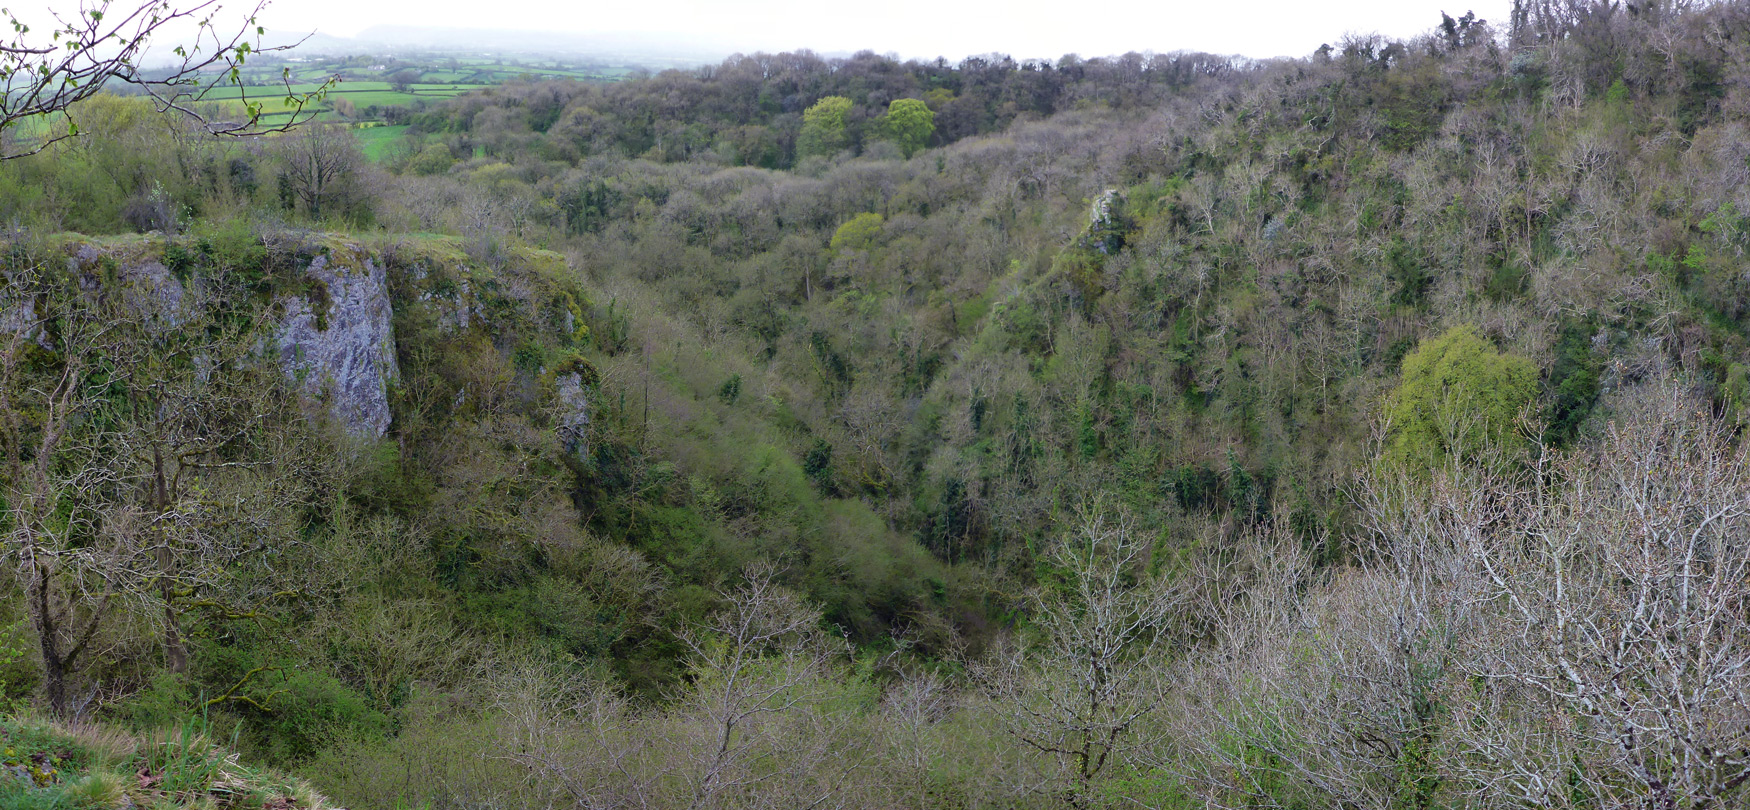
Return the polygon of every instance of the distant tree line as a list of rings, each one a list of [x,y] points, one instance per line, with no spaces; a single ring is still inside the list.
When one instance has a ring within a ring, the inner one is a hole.
[[[1246,65],[1246,60],[1201,53],[1141,54],[1085,59],[1070,55],[1057,60],[1019,60],[1001,54],[969,57],[960,61],[900,61],[865,50],[847,58],[828,59],[806,50],[792,53],[735,55],[718,65],[689,70],[670,70],[636,81],[600,85],[570,81],[514,84],[463,98],[448,107],[413,117],[414,126],[427,133],[463,135],[495,154],[512,155],[520,143],[509,136],[519,128],[546,135],[544,153],[561,160],[608,154],[675,162],[707,156],[734,165],[787,168],[812,151],[805,137],[806,113],[827,98],[845,98],[842,139],[830,145],[856,153],[885,135],[879,124],[896,101],[921,100],[934,115],[934,130],[917,142],[921,146],[942,146],[973,136],[1003,130],[1019,118],[1043,118],[1065,110],[1089,107],[1142,111],[1204,79],[1226,75]]]

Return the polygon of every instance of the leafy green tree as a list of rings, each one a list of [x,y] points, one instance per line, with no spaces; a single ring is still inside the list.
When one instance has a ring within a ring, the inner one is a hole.
[[[826,96],[804,112],[804,122],[797,141],[799,156],[819,155],[830,156],[850,145],[847,118],[853,104],[849,98],[838,96]]]
[[[445,173],[455,162],[450,150],[440,142],[427,145],[409,159],[405,165],[405,170],[416,175],[425,176]]]
[[[884,219],[879,213],[864,212],[857,215],[840,226],[831,238],[830,247],[834,254],[852,250],[868,250],[873,247],[882,230]]]
[[[928,144],[935,131],[935,114],[924,101],[913,99],[898,99],[891,102],[885,121],[886,132],[908,158]]]
[[[1460,325],[1435,338],[1423,340],[1403,361],[1402,381],[1392,397],[1387,410],[1393,434],[1386,456],[1414,468],[1429,469],[1452,459],[1470,457],[1503,443],[1511,434],[1520,415],[1536,396],[1537,368],[1527,359],[1500,353],[1470,325]]]

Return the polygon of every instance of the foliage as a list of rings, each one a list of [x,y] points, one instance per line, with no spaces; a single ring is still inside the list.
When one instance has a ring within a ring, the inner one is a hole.
[[[1536,693],[1558,670],[1519,643],[1512,600],[1610,617],[1621,561],[1554,528],[1557,516],[1621,547],[1619,492],[1582,473],[1615,457],[1651,380],[1686,390],[1685,419],[1714,415],[1729,446],[1750,402],[1743,119],[1746,68],[1718,46],[1750,35],[1731,5],[1538,3],[1499,26],[1464,17],[1407,42],[1353,36],[1308,58],[1249,61],[1182,53],[1039,61],[757,54],[610,83],[567,80],[575,65],[399,113],[381,169],[359,158],[350,128],[226,142],[113,96],[87,99],[80,124],[100,132],[0,166],[0,334],[7,463],[0,471],[0,530],[10,536],[3,621],[31,617],[32,569],[18,549],[51,551],[49,633],[27,620],[5,673],[10,696],[154,730],[202,719],[209,737],[319,777],[351,806],[1112,807],[1641,806],[1654,789],[1600,744],[1606,712]],[[268,347],[294,301],[326,326],[347,302],[307,272],[319,255],[334,273],[383,273],[398,374],[380,382],[393,417],[383,438],[329,431]],[[1659,471],[1713,469],[1720,504],[1743,494],[1724,449],[1687,439]],[[1599,580],[1581,600],[1550,606],[1500,583],[1549,582],[1554,559]],[[1689,736],[1734,751],[1737,704],[1722,697]],[[148,292],[182,290],[191,313],[172,328],[138,309]],[[1685,742],[1636,728],[1646,772],[1676,761]],[[786,618],[767,642],[735,635],[738,603]],[[1617,659],[1651,676],[1611,687],[1658,711],[1657,666]],[[440,83],[516,66],[416,65]],[[81,382],[75,419],[50,401],[70,367]],[[1722,534],[1689,577],[1725,569]],[[1683,630],[1641,626],[1673,655]],[[1741,654],[1741,639],[1709,637],[1707,648]],[[1678,674],[1727,671],[1692,656]],[[66,661],[56,690],[42,655]],[[44,446],[57,423],[78,441]],[[205,436],[240,436],[203,456]]]
[[[834,252],[855,251],[867,251],[874,247],[881,234],[883,222],[883,218],[879,213],[865,212],[857,215],[838,227],[828,244]]]
[[[934,121],[935,113],[922,101],[915,99],[897,99],[890,103],[883,125],[887,134],[898,144],[905,157],[909,158],[920,149],[928,145],[936,129]]]
[[[1525,410],[1536,398],[1537,369],[1526,359],[1501,354],[1469,325],[1454,327],[1437,337],[1423,341],[1404,359],[1402,379],[1387,410],[1392,432],[1390,458],[1423,471],[1454,461],[1467,461],[1509,446]]]
[[[257,747],[274,762],[296,763],[309,758],[330,745],[337,739],[368,739],[382,735],[389,730],[388,718],[371,707],[365,697],[350,689],[328,674],[316,672],[293,672],[274,684],[267,692],[272,694],[255,732],[263,736]]]
[[[840,96],[828,96],[821,99],[807,109],[803,116],[803,126],[797,138],[797,152],[801,156],[813,155],[830,156],[852,144],[846,115],[851,111],[853,103],[850,99]]]

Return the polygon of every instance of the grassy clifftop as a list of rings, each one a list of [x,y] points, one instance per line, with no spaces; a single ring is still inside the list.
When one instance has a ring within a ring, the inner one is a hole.
[[[136,736],[108,726],[87,724],[69,725],[27,716],[0,718],[0,807],[6,810],[126,808],[236,810],[319,810],[333,806],[302,781],[274,771],[242,764],[238,754],[214,743],[196,722],[155,735]]]

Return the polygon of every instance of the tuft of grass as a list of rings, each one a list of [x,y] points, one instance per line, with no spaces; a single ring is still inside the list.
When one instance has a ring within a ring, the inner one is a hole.
[[[140,739],[121,728],[89,722],[80,722],[60,726],[61,731],[67,736],[73,747],[86,753],[94,766],[102,768],[124,768],[133,761],[141,744]]]
[[[127,794],[128,780],[123,774],[108,771],[87,774],[67,782],[61,791],[61,806],[70,806],[76,808],[120,808],[129,806],[131,800]]]

